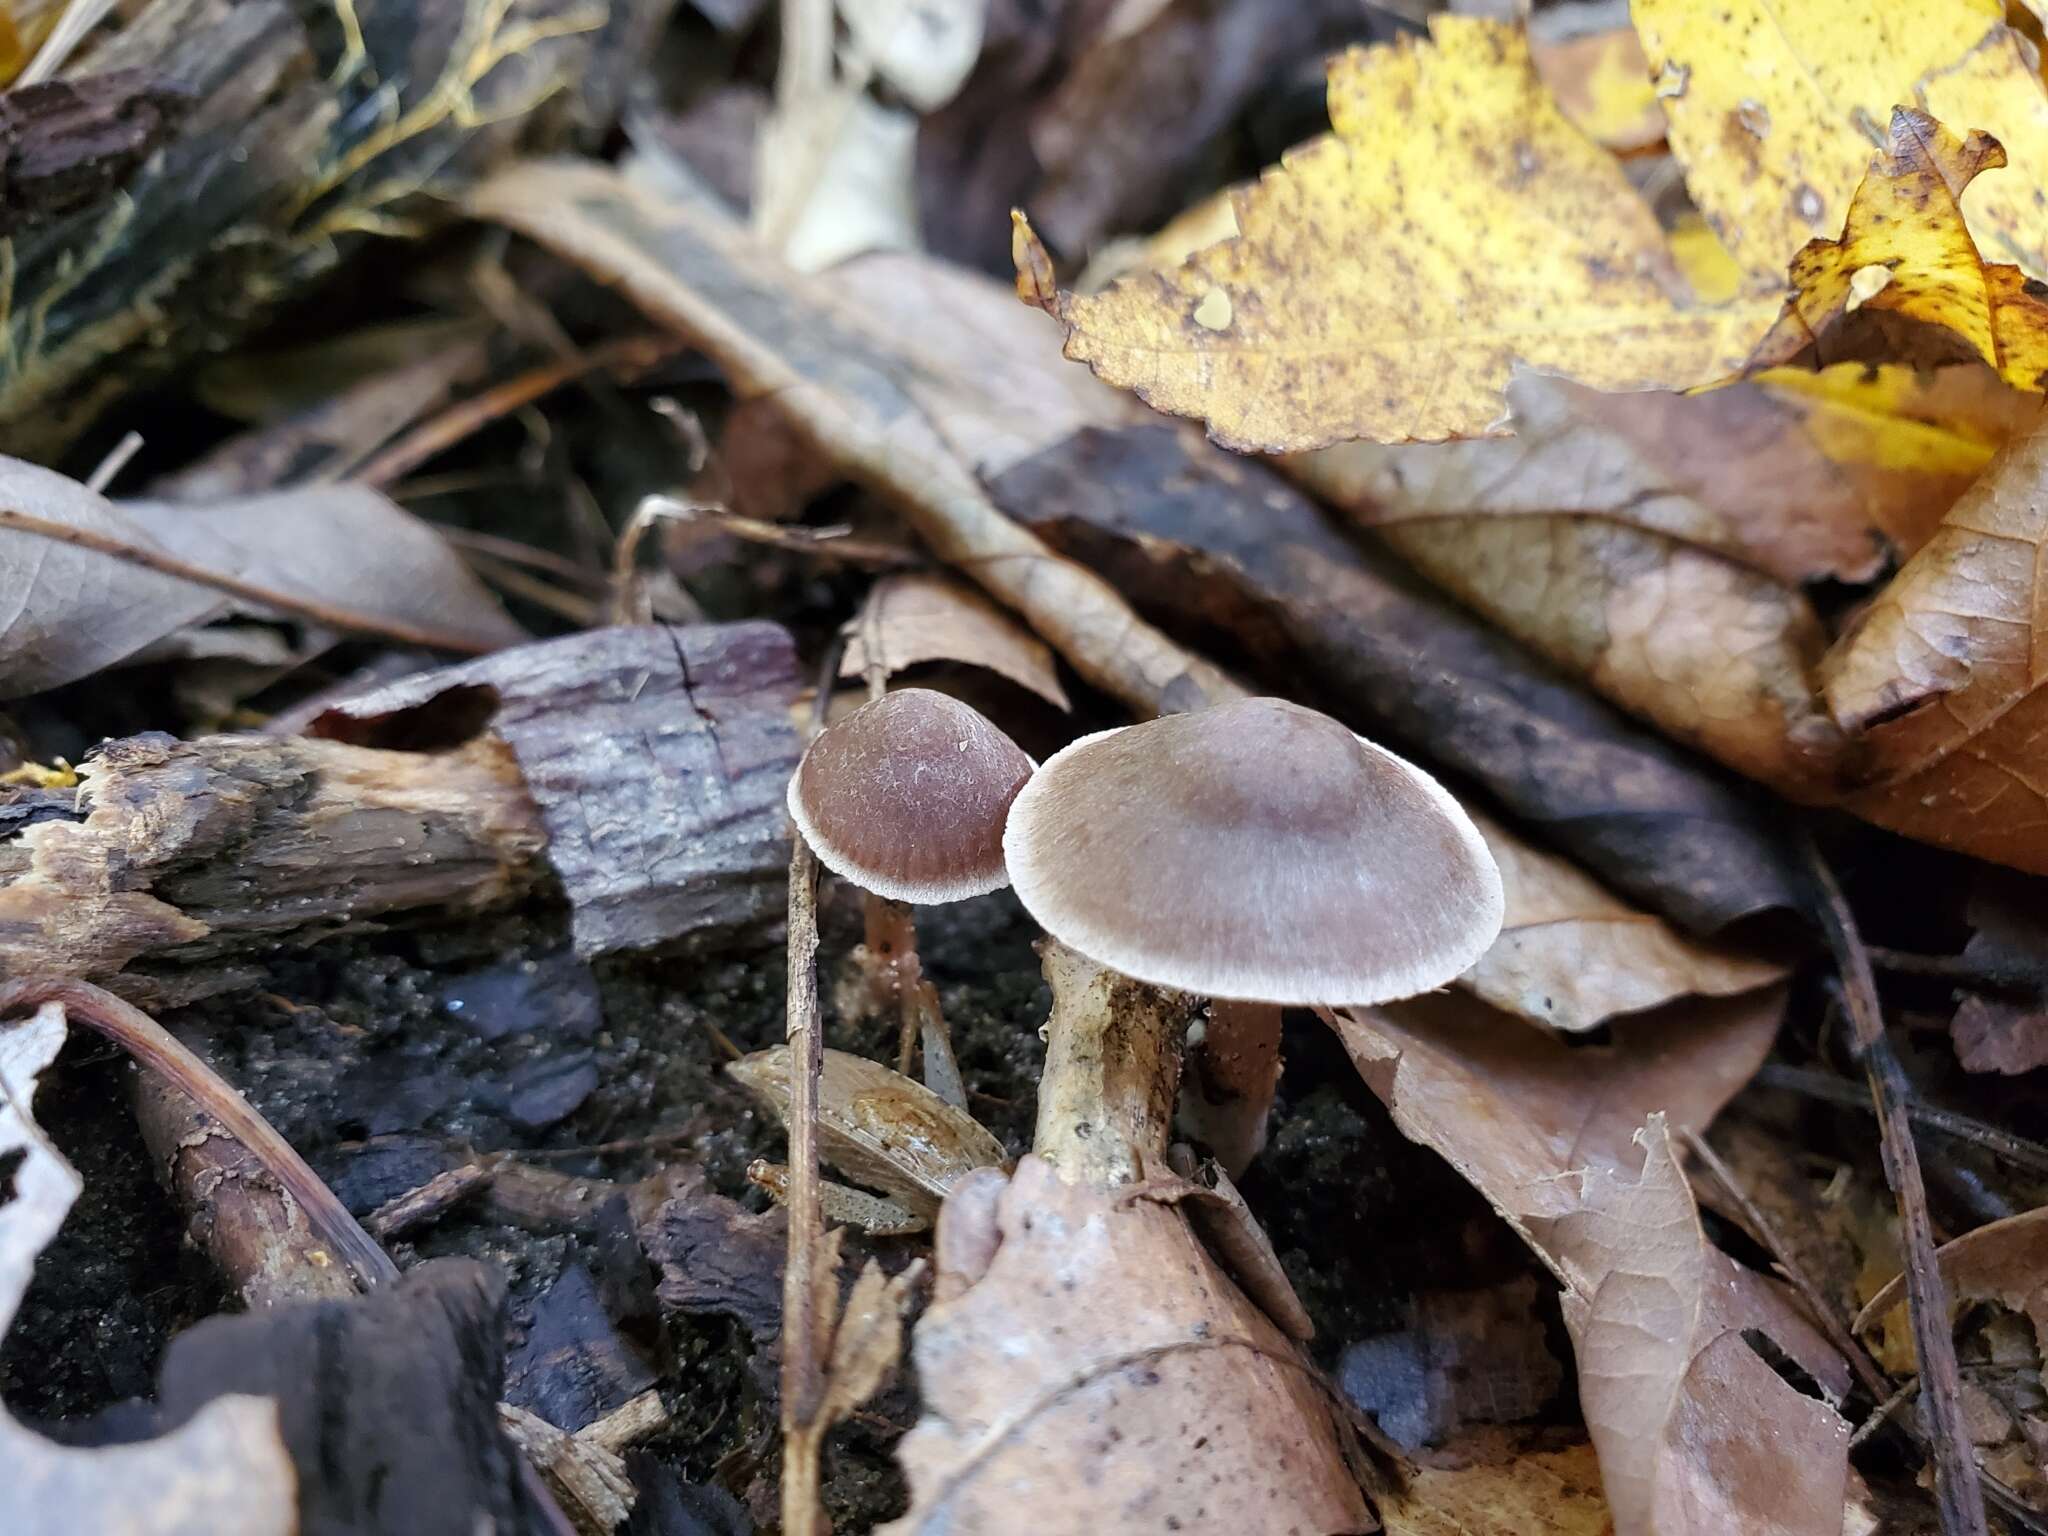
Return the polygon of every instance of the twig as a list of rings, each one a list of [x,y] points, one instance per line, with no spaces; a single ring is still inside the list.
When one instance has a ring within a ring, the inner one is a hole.
[[[141,433],[130,430],[105,456],[84,483],[87,489],[101,495],[145,444]]]
[[[584,566],[553,551],[519,540],[439,522],[433,528],[443,539],[461,549],[483,554],[504,562],[527,567],[553,575],[568,585],[579,587],[591,596],[604,596],[611,588],[603,573]]]
[[[2031,1171],[2048,1174],[2048,1146],[1913,1097],[1905,1103],[1906,1116],[1923,1127],[1979,1146]],[[1871,1113],[1877,1112],[1866,1092],[1829,1072],[1770,1062],[1760,1069],[1754,1080],[1758,1085],[1782,1089]]]
[[[1934,1256],[1935,1245],[1920,1167],[1906,1109],[1911,1087],[1886,1035],[1871,964],[1845,896],[1809,831],[1802,831],[1803,849],[1821,899],[1820,914],[1836,959],[1843,996],[1852,1025],[1855,1050],[1866,1070],[1879,1121],[1882,1161],[1900,1211],[1907,1294],[1920,1369],[1935,1472],[1935,1500],[1943,1536],[1986,1536],[1983,1497],[1961,1400],[1961,1387],[1951,1330],[1948,1289]]]
[[[1688,1148],[1736,1203],[1746,1224],[1805,1302],[1815,1322],[1844,1357],[1874,1401],[1883,1402],[1892,1390],[1890,1381],[1844,1325],[1815,1282],[1794,1257],[1789,1246],[1712,1147],[1691,1127],[1682,1127],[1680,1133]]]
[[[816,968],[818,941],[816,910],[817,859],[800,832],[793,831],[789,877],[787,1038],[792,1061],[789,1120],[788,1243],[783,1292],[784,1310],[781,1421],[784,1449],[781,1492],[782,1524],[786,1536],[809,1536],[829,1528],[819,1504],[819,1423],[826,1383],[818,1302],[818,1257],[823,1238],[817,1141],[819,1085],[824,1060]]]
[[[906,546],[852,537],[850,524],[816,526],[770,522],[736,513],[715,502],[689,501],[656,494],[644,498],[637,513],[651,521],[664,520],[687,524],[700,523],[738,539],[801,554],[880,569],[910,569],[927,563],[919,553]]]
[[[1874,967],[1888,972],[1944,980],[1970,990],[2030,998],[2040,997],[2044,980],[2038,969],[1990,960],[1981,960],[1966,954],[1941,954],[1867,946]]]
[[[14,84],[17,88],[34,84],[53,78],[84,39],[113,11],[119,0],[71,0],[60,20],[30,63],[17,77]]]
[[[76,979],[31,977],[0,984],[0,1018],[56,1001],[76,1020],[112,1041],[147,1069],[175,1084],[256,1156],[275,1180],[299,1203],[313,1227],[351,1268],[365,1290],[397,1280],[399,1272],[389,1257],[289,1143],[241,1095],[198,1056],[142,1011],[100,988]]]
[[[167,552],[135,545],[99,532],[51,520],[12,508],[0,508],[0,529],[10,529],[78,547],[224,593],[335,630],[378,637],[433,650],[469,655],[489,648],[471,635],[421,626],[271,589],[194,563]]]
[[[454,404],[409,430],[357,469],[349,478],[380,489],[469,437],[487,425],[542,398],[570,381],[596,370],[640,373],[682,348],[682,340],[670,336],[644,335],[627,336],[525,371]]]

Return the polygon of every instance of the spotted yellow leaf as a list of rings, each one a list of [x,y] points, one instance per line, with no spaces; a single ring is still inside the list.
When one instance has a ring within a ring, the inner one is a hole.
[[[1795,293],[1751,360],[1753,369],[1792,362],[1883,361],[1929,363],[1982,359],[2014,387],[2036,391],[2048,388],[2048,289],[2014,266],[1984,262],[1963,220],[1962,194],[1980,173],[2006,165],[1999,142],[1977,131],[1963,140],[1923,113],[1903,107],[1893,115],[1889,148],[1873,162],[1850,207],[1841,240],[1811,240],[1793,260],[1790,273]]]
[[[1727,371],[1769,326],[1776,298],[1704,305],[1679,277],[1660,228],[1614,159],[1568,121],[1535,71],[1519,28],[1472,18],[1435,16],[1430,36],[1342,54],[1330,66],[1331,133],[1293,151],[1236,199],[1238,236],[1198,251],[1176,270],[1131,276],[1092,296],[1056,290],[1045,253],[1019,224],[1020,290],[1068,326],[1067,354],[1166,412],[1205,419],[1217,441],[1240,449],[1301,450],[1348,439],[1436,440],[1504,431],[1503,388],[1517,359],[1610,390],[1694,385]]]
[[[2048,168],[2048,100],[2032,44],[2007,25],[2004,0],[1633,0],[1632,13],[1661,98],[1673,151],[1685,168],[1690,192],[1758,291],[1776,288],[1789,261],[1809,239],[1835,235],[1895,106],[1912,106],[1962,130],[1982,130],[2000,139],[2021,166]],[[2032,176],[1979,186],[1965,199],[1971,227],[1987,253],[2048,277],[2048,209]]]

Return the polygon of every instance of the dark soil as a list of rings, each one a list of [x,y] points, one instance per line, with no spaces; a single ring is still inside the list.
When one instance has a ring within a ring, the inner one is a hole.
[[[563,913],[548,910],[471,926],[379,934],[270,960],[264,990],[219,998],[170,1016],[363,1214],[477,1151],[521,1150],[549,1169],[625,1183],[679,1160],[701,1168],[708,1188],[761,1210],[767,1202],[744,1178],[751,1159],[780,1156],[781,1129],[719,1072],[730,1050],[758,1050],[782,1039],[783,955],[770,939],[743,953],[578,964],[567,951]],[[1319,1327],[1318,1353],[1329,1367],[1346,1341],[1400,1326],[1405,1298],[1434,1284],[1472,1285],[1475,1241],[1497,1272],[1528,1261],[1453,1171],[1399,1137],[1327,1034],[1306,1017],[1289,1029],[1290,1066],[1271,1145],[1245,1186]],[[42,1092],[41,1117],[87,1178],[86,1193],[48,1254],[0,1359],[0,1392],[14,1411],[38,1420],[81,1419],[125,1398],[148,1397],[168,1337],[230,1301],[205,1261],[180,1242],[180,1217],[154,1181],[127,1107],[128,1066],[90,1039],[72,1045]],[[1034,928],[1008,893],[921,914],[921,950],[946,1007],[975,1111],[1015,1155],[1029,1145],[1048,994],[1037,968]],[[659,1384],[674,1420],[650,1451],[690,1483],[719,1483],[771,1520],[778,1440],[774,1361],[729,1317],[668,1312],[651,1331],[617,1314],[611,1320]],[[402,1265],[453,1253],[497,1264],[510,1282],[514,1362],[571,1271],[595,1275],[608,1312],[629,1313],[653,1293],[636,1245],[621,1284],[617,1246],[589,1233],[533,1232],[478,1219],[460,1208],[391,1247]],[[904,1490],[888,1450],[918,1413],[913,1380],[907,1378],[835,1434],[826,1454],[826,1504],[843,1529],[860,1530],[902,1511]],[[828,884],[823,916],[825,993],[859,935],[859,900]],[[828,1043],[886,1060],[894,1054],[893,1022],[828,1020]],[[920,1238],[871,1244],[891,1269],[925,1248]],[[658,1145],[599,1155],[573,1149],[657,1136]]]

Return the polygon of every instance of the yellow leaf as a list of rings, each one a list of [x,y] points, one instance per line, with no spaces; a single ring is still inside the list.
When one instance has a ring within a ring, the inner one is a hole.
[[[1743,272],[1710,226],[1696,211],[1681,216],[1667,236],[1675,263],[1699,299],[1710,304],[1723,304],[1735,299],[1742,289]]]
[[[1975,486],[1951,508],[1938,533],[1906,566],[1822,665],[1825,703],[1856,749],[1849,760],[1854,784],[1842,802],[1858,814],[1902,833],[2036,873],[2048,873],[2048,679],[2048,588],[2040,578],[2048,541],[2048,424],[2037,425],[2002,451]]]
[[[1531,67],[1526,41],[1513,25],[1438,15],[1431,36],[1343,54],[1330,67],[1331,134],[1297,149],[1236,200],[1239,237],[1202,249],[1174,272],[1133,276],[1094,296],[1054,291],[1044,252],[1020,225],[1020,290],[1067,324],[1067,354],[1164,411],[1206,419],[1217,441],[1241,449],[1300,450],[1350,438],[1434,440],[1501,430],[1502,390],[1517,359],[1612,390],[1690,385],[1716,375],[1769,326],[1772,305],[1756,299],[1712,309],[1687,296],[1656,222],[1614,159],[1567,122]]]
[[[1535,69],[1551,88],[1564,115],[1591,139],[1618,153],[1647,149],[1665,138],[1664,119],[1637,36],[1628,26],[1547,41],[1533,29],[1541,18],[1557,12],[1538,12],[1531,22],[1530,46]]]
[[[1814,372],[1791,368],[1767,370],[1743,384],[1686,397],[1703,408],[1752,388],[1784,412],[1811,448],[1841,471],[1840,491],[1853,498],[1865,519],[1885,536],[1901,556],[1911,556],[1931,537],[1945,512],[1983,470],[1999,447],[2039,409],[2038,397],[2007,387],[1986,367],[1975,364],[1929,371],[1894,365],[1841,364]],[[1805,504],[1809,514],[1825,501],[1810,497]]]
[[[1839,230],[1871,153],[1894,106],[1921,101],[1931,113],[2030,146],[2041,135],[2042,87],[2038,73],[2024,68],[2018,38],[2005,26],[2003,0],[1687,0],[1634,0],[1633,15],[1667,118],[1671,148],[1686,169],[1690,193],[1758,290],[1775,290],[1790,259],[1810,239]],[[2013,197],[1997,202],[1996,219],[2031,228],[2030,247],[2038,252],[2048,228],[2037,207],[2026,220]]]
[[[1751,359],[1751,369],[1798,361],[1859,359],[1930,363],[1980,357],[2011,385],[2038,391],[2048,384],[2048,290],[2015,267],[1983,262],[1963,220],[1960,194],[1981,171],[2006,165],[1998,142],[1977,131],[1963,141],[1923,113],[1902,107],[1893,114],[1889,149],[1874,161],[1850,206],[1841,240],[1813,240],[1792,260],[1791,277],[1795,292]]]

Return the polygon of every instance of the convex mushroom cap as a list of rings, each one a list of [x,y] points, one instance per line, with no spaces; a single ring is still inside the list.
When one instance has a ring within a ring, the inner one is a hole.
[[[1426,992],[1461,974],[1496,938],[1505,912],[1501,877],[1478,831],[1449,794],[1427,774],[1319,713],[1278,699],[1257,698],[1083,737],[1048,759],[1011,806],[1004,842],[1011,880],[1032,916],[1060,942],[1134,979],[1213,997],[1294,1005],[1364,1005]]]
[[[904,688],[869,702],[813,739],[789,785],[788,810],[801,833],[827,868],[878,896],[918,904],[948,903],[991,892],[1008,884],[1001,835],[1010,805],[1033,771],[1032,761],[1008,736],[972,707],[933,690]]]

